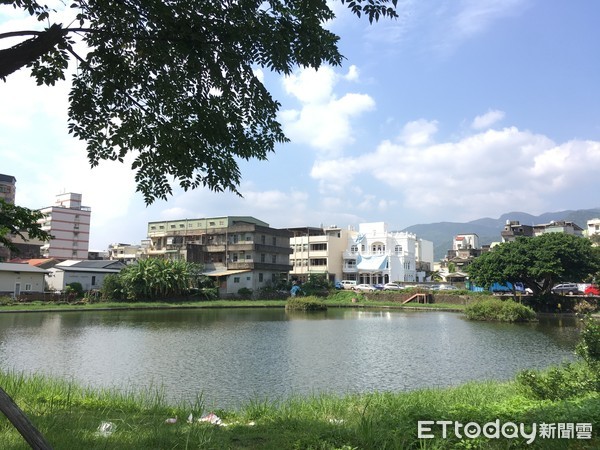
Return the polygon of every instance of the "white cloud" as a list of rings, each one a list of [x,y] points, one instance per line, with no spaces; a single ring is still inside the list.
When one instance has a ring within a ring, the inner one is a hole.
[[[476,117],[471,124],[472,128],[477,130],[484,129],[491,127],[491,126],[504,118],[505,114],[503,111],[495,110],[489,110],[488,112],[482,115]]]
[[[304,69],[283,79],[285,91],[300,101],[301,109],[285,109],[279,114],[286,134],[294,142],[307,144],[318,150],[331,154],[342,154],[345,146],[352,144],[355,140],[352,124],[353,119],[365,112],[373,110],[375,106],[375,102],[369,95],[356,93],[348,93],[338,98],[334,93],[334,88],[340,79],[355,81],[358,79],[358,70],[352,65],[346,76],[337,75],[330,67],[324,67],[316,71],[312,69]]]
[[[405,128],[403,142],[382,141],[373,152],[355,157],[316,161],[310,175],[320,183],[322,192],[338,192],[342,196],[349,186],[360,184],[367,191],[355,200],[355,208],[362,211],[368,208],[388,209],[393,201],[406,209],[425,216],[430,212],[436,217],[477,217],[515,210],[527,211],[554,210],[557,198],[593,198],[595,173],[600,165],[600,141],[573,141],[557,144],[545,136],[512,127],[482,132],[454,141],[431,144],[428,133],[419,133],[423,128],[434,132],[433,122],[415,121]],[[379,180],[385,187],[373,198],[374,189],[369,189],[369,179]]]
[[[410,122],[404,126],[399,138],[403,142],[408,146],[419,146],[427,144],[431,142],[431,138],[437,131],[437,121],[427,121],[423,119]]]

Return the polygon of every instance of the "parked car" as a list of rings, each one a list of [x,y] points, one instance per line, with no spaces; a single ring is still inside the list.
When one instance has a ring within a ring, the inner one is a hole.
[[[383,284],[374,284],[373,287],[377,290],[383,290],[384,286]]]
[[[343,288],[344,289],[348,290],[352,290],[356,287],[357,283],[356,280],[343,280],[340,282]]]
[[[340,290],[344,289],[344,288],[343,284],[340,281],[336,281],[334,284],[334,288],[338,290]]]
[[[383,286],[383,290],[400,290],[404,289],[404,286],[401,285],[396,283],[387,283]]]
[[[563,284],[558,284],[554,286],[551,290],[552,293],[557,294],[566,295],[564,294],[573,295],[581,294],[581,293],[577,284],[575,283],[561,283]]]
[[[376,289],[373,285],[367,284],[358,284],[352,289],[356,291],[374,292]]]
[[[584,295],[589,296],[600,296],[600,287],[599,287],[595,285],[590,285],[585,289],[584,294]]]
[[[445,290],[457,290],[459,289],[455,286],[453,285],[449,285],[443,284],[439,286],[438,290],[442,291]]]

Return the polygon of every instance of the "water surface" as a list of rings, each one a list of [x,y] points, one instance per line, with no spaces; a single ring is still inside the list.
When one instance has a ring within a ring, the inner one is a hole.
[[[228,408],[237,407],[251,399],[262,398],[280,399],[290,395],[323,392],[337,393],[410,390],[421,387],[455,385],[469,380],[510,379],[523,368],[542,368],[572,359],[578,336],[577,321],[573,318],[555,319],[547,318],[533,324],[503,324],[466,321],[461,314],[444,312],[370,311],[340,308],[318,313],[288,313],[280,308],[35,313],[0,314],[0,360],[3,368],[27,372],[40,372],[74,380],[84,385],[135,389],[162,386],[169,401],[194,400],[199,393],[210,406]]]

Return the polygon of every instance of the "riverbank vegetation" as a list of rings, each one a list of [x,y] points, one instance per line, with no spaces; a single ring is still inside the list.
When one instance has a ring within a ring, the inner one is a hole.
[[[511,300],[487,299],[469,305],[464,309],[464,313],[469,320],[491,321],[512,322],[527,322],[536,320],[536,312],[531,308]]]
[[[321,300],[315,297],[290,297],[287,301],[285,307],[286,310],[314,311],[322,311],[327,310],[327,305]]]
[[[0,383],[27,415],[54,448],[119,449],[171,449],[175,448],[234,449],[391,449],[517,448],[560,449],[568,448],[593,449],[600,445],[596,427],[600,422],[600,393],[591,390],[576,396],[553,399],[540,399],[531,394],[518,382],[478,382],[445,389],[437,388],[398,393],[380,392],[342,396],[319,394],[309,397],[294,397],[279,401],[256,399],[233,411],[210,408],[199,398],[192,402],[176,405],[166,404],[159,390],[139,393],[86,389],[66,381],[55,380],[41,376],[0,372]],[[593,428],[592,439],[560,438],[556,431],[553,440],[539,436],[527,447],[525,437],[492,439],[459,437],[450,426],[446,439],[442,438],[440,427],[431,427],[432,439],[419,439],[418,424],[419,420],[447,420],[465,424],[472,422],[482,425],[498,420],[502,423],[524,423],[529,433],[534,424],[591,424]],[[5,418],[0,417],[0,440],[4,449],[27,449],[23,439]]]

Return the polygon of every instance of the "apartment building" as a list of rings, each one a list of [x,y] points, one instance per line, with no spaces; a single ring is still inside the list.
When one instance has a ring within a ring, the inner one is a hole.
[[[52,239],[41,247],[41,255],[45,258],[50,258],[76,260],[88,260],[88,255],[91,212],[91,207],[82,206],[82,194],[74,193],[64,193],[56,196],[55,205],[39,209],[45,216],[40,220],[41,228],[51,234]]]
[[[502,242],[512,242],[518,237],[524,236],[525,237],[533,237],[533,226],[521,224],[519,221],[513,221],[507,220],[505,224],[504,228],[501,232]]]
[[[580,226],[573,222],[564,220],[562,221],[552,221],[547,224],[541,224],[533,226],[533,235],[538,236],[547,233],[556,232],[568,234],[578,236],[583,236],[583,230]]]
[[[0,174],[0,199],[4,200],[5,202],[13,204],[15,203],[16,187],[16,178],[10,175]]]
[[[306,282],[311,274],[318,274],[327,275],[330,282],[343,279],[343,260],[342,256],[348,245],[349,230],[334,226],[327,227],[307,227],[287,228],[291,235],[290,240],[290,246],[292,253],[290,257],[290,263],[292,267],[290,274],[291,278]]]
[[[250,289],[254,292],[265,286],[272,285],[287,277],[291,268],[289,258],[291,251],[289,242],[290,234],[289,230],[271,228],[267,223],[249,216],[223,216],[219,217],[152,222],[148,222],[148,237],[150,244],[146,251],[147,257],[159,257],[184,260],[200,263],[203,267],[203,273],[218,280],[221,295],[227,296],[236,295],[241,288]]]
[[[433,267],[433,243],[419,238],[414,234],[405,232],[389,231],[386,223],[381,222],[359,224],[358,232],[352,232],[348,239],[347,248],[343,254],[343,279],[357,280],[357,283],[382,284],[389,282],[421,282],[425,280],[426,274],[423,267]]]
[[[587,237],[590,238],[596,235],[600,236],[600,218],[595,218],[587,221]]]

